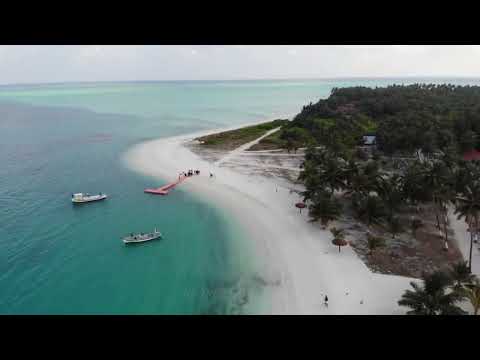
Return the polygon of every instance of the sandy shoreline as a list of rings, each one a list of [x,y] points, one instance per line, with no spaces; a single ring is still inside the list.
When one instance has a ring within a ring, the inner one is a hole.
[[[201,170],[201,174],[182,183],[182,189],[190,192],[210,203],[214,203],[226,211],[229,216],[233,216],[246,232],[248,239],[243,239],[255,254],[259,267],[260,277],[268,284],[275,284],[266,287],[268,300],[260,312],[276,314],[404,314],[406,309],[398,307],[397,303],[405,289],[409,288],[410,278],[372,273],[350,247],[344,247],[340,253],[331,243],[331,234],[308,222],[306,210],[300,215],[293,205],[298,199],[298,195],[289,191],[290,184],[282,179],[242,174],[223,166],[208,162],[192,152],[185,146],[186,142],[199,136],[217,132],[217,129],[198,133],[150,141],[136,145],[125,156],[126,164],[135,171],[164,180],[174,180],[181,171],[192,168]],[[323,297],[327,293],[329,300],[328,308],[323,305]],[[209,172],[215,173],[215,178],[209,178]]]

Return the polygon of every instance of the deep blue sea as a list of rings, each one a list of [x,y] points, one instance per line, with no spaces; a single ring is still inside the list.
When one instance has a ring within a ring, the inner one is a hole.
[[[304,105],[328,96],[332,87],[359,85],[372,86],[419,82],[480,84],[480,80],[454,79],[343,79],[333,80],[185,81],[171,82],[99,83],[0,86],[0,314],[222,314],[255,313],[254,296],[242,285],[251,274],[249,249],[242,248],[242,230],[214,204],[202,202],[179,188],[164,198],[143,194],[143,188],[162,184],[157,180],[139,175],[125,167],[121,157],[131,146],[146,140],[229,126],[298,113]],[[125,246],[119,239],[127,233],[153,230],[155,226],[163,232],[165,238],[135,246]],[[101,192],[111,195],[106,201],[79,206],[71,205],[72,192]]]

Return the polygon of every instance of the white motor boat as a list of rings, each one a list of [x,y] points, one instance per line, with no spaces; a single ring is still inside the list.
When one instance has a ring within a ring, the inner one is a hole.
[[[128,236],[127,236],[122,239],[125,244],[132,243],[137,243],[144,242],[156,239],[161,237],[163,235],[155,228],[154,232],[146,234],[142,233],[138,234],[133,234],[133,233]]]
[[[96,195],[92,195],[88,193],[74,193],[76,194],[72,194],[72,203],[85,203],[90,202],[103,200],[107,198],[107,194],[100,193]]]

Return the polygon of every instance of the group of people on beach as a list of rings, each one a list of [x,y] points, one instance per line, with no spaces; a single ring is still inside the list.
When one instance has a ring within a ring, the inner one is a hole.
[[[179,178],[183,176],[185,176],[189,177],[195,175],[200,175],[200,170],[196,170],[190,169],[185,172],[182,172],[179,174]]]
[[[190,177],[194,175],[200,175],[200,170],[197,169],[197,170],[190,169],[184,172],[180,172],[179,175],[179,180],[183,177]],[[211,179],[212,178],[214,177],[214,174],[210,172],[209,174]]]

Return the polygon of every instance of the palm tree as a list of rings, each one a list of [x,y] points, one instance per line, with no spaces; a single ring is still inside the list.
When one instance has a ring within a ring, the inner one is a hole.
[[[402,227],[398,217],[393,217],[387,220],[388,227],[392,235],[393,240],[394,239],[396,234],[398,234],[402,229]]]
[[[352,201],[352,205],[358,216],[361,220],[366,221],[367,225],[370,227],[371,224],[379,224],[382,218],[385,214],[385,210],[383,204],[379,200],[377,196],[371,195],[362,195],[358,193],[353,196]]]
[[[325,162],[321,164],[320,174],[319,175],[319,180],[330,189],[332,196],[335,190],[340,190],[345,188],[344,177],[344,173],[342,169],[342,164],[337,158],[333,157],[328,157]]]
[[[372,235],[369,231],[367,234],[367,241],[368,247],[370,251],[370,254],[376,249],[380,247],[384,247],[385,245],[385,239],[382,238],[378,236]]]
[[[443,231],[445,235],[445,242],[448,243],[448,204],[455,202],[455,193],[453,187],[449,186],[450,185],[445,185],[439,189],[439,191],[436,197],[440,216],[442,220],[441,222],[443,225]]]
[[[341,204],[332,196],[328,193],[324,192],[318,192],[311,200],[311,204],[309,207],[310,212],[309,213],[313,221],[320,219],[323,226],[325,228],[329,221],[337,219],[340,215],[341,211]]]
[[[408,315],[463,315],[467,313],[455,304],[459,302],[463,299],[464,295],[450,288],[452,281],[448,274],[439,271],[428,275],[423,275],[423,284],[419,285],[414,282],[410,282],[413,290],[406,290],[398,304],[413,309],[407,312]]]
[[[324,150],[312,149],[308,149],[305,158],[303,171],[300,174],[298,179],[304,182],[306,190],[304,193],[304,201],[313,198],[317,192],[322,191],[327,188],[328,188],[332,196],[335,190],[339,190],[344,188],[343,163],[329,152]]]
[[[363,168],[363,172],[368,178],[370,184],[372,185],[373,189],[375,189],[379,181],[383,178],[384,174],[379,170],[379,166],[378,161],[369,161]]]
[[[418,229],[422,227],[423,226],[423,222],[419,219],[415,218],[413,218],[411,223],[412,233],[412,234],[416,240],[416,238]]]
[[[445,205],[442,195],[450,186],[453,179],[447,167],[443,162],[437,161],[432,164],[428,163],[425,170],[422,173],[422,178],[424,186],[424,189],[430,192],[433,200],[434,205],[434,209],[437,221],[437,228],[440,229],[439,212],[443,205]]]
[[[314,163],[310,160],[306,160],[304,163],[303,169],[300,174],[298,178],[299,181],[302,181],[305,187],[305,191],[302,192],[303,200],[304,202],[312,198],[319,189],[321,189],[322,185],[320,181],[318,171]]]
[[[409,200],[412,204],[417,205],[421,202],[425,202],[430,200],[430,194],[428,190],[425,186],[422,177],[422,164],[418,162],[414,162],[413,164],[408,167],[405,172],[402,176],[402,192],[405,199]]]
[[[470,273],[469,267],[467,262],[462,261],[453,265],[449,272],[449,275],[454,282],[454,286],[457,288],[461,288],[463,285],[473,283],[475,276]]]
[[[354,177],[355,178],[359,175],[360,169],[358,165],[355,161],[351,160],[349,160],[347,164],[343,167],[343,175],[345,182],[345,186],[349,189],[351,188]]]
[[[458,163],[458,167],[455,172],[455,188],[457,193],[462,193],[467,185],[472,184],[476,179],[480,179],[480,164],[476,162],[467,162],[462,160]]]
[[[480,283],[478,279],[475,279],[475,282],[466,285],[463,291],[464,291],[464,296],[469,300],[473,307],[474,311],[474,315],[478,315],[478,313],[480,309]]]
[[[473,237],[474,231],[478,231],[478,221],[480,214],[480,183],[477,181],[473,181],[471,184],[466,186],[461,196],[458,196],[456,206],[455,213],[460,221],[461,217],[465,217],[468,221],[470,229],[470,240],[469,263],[469,268],[471,273],[472,264],[471,266],[472,259]]]
[[[347,243],[345,239],[345,230],[343,229],[338,229],[334,227],[330,230],[335,239],[331,242],[339,247],[339,253],[341,250],[341,246],[345,246]]]
[[[360,167],[353,165],[349,163],[344,169],[344,176],[346,188],[346,195],[354,194],[358,193],[364,195],[368,195],[377,188],[378,183],[382,177],[377,168],[375,162],[369,162],[367,165]]]
[[[389,221],[393,218],[394,211],[398,209],[401,204],[403,200],[402,187],[402,180],[400,176],[395,174],[389,178],[383,178],[378,182],[377,192],[379,196],[382,200],[388,211],[387,217]]]

